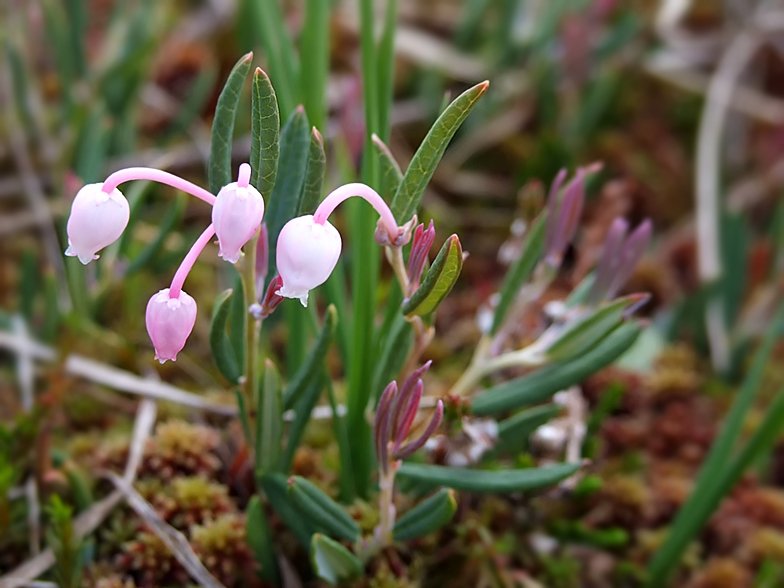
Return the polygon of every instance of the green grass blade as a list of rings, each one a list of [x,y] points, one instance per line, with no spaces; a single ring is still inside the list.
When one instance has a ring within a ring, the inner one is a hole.
[[[326,128],[326,88],[329,66],[329,31],[330,21],[329,17],[330,3],[324,0],[306,0],[305,19],[301,42],[300,96],[312,125],[323,132]]]
[[[614,361],[633,344],[641,331],[641,326],[631,322],[622,325],[612,332],[595,347],[583,355],[567,362],[558,362],[536,370],[521,377],[478,393],[472,400],[472,413],[476,415],[490,415],[545,401],[557,392],[577,383]]]
[[[253,80],[251,135],[252,133],[250,163],[252,167],[251,183],[267,198],[271,195],[276,182],[280,153],[280,117],[276,94],[268,76],[262,69],[256,68]]]
[[[278,568],[276,555],[273,546],[274,541],[267,517],[259,496],[252,496],[246,509],[246,534],[248,544],[253,552],[255,560],[259,565],[259,577],[275,585],[280,585],[280,573]]]
[[[383,28],[379,44],[377,56],[378,112],[378,122],[377,135],[388,140],[390,131],[390,115],[393,101],[395,64],[395,34],[397,22],[397,0],[386,0],[386,5]]]
[[[524,283],[530,278],[542,255],[544,244],[546,214],[542,213],[533,223],[524,241],[520,255],[505,275],[501,288],[499,301],[494,314],[491,330],[491,335],[495,334],[503,323],[507,314]]]
[[[391,208],[398,223],[404,223],[410,220],[418,208],[425,190],[448,144],[460,126],[489,86],[489,82],[482,82],[464,92],[440,115],[415,154],[394,197]]]
[[[515,492],[533,490],[554,484],[570,476],[580,468],[579,464],[566,463],[536,468],[505,470],[482,470],[403,462],[397,475],[401,479],[410,480],[423,487],[445,486],[452,489],[474,492]]]
[[[353,496],[354,486],[353,470],[351,460],[350,447],[351,443],[346,426],[345,417],[338,414],[338,406],[332,384],[329,378],[325,378],[325,386],[327,390],[329,404],[332,411],[333,430],[339,449],[340,471],[339,483],[340,487],[340,499],[344,502],[350,502]]]
[[[678,513],[664,544],[654,557],[648,569],[651,586],[663,586],[678,563],[685,548],[702,525],[707,515],[703,511],[709,499],[716,491],[717,482],[725,469],[727,458],[731,453],[740,435],[744,419],[759,389],[776,340],[780,337],[784,323],[784,305],[777,312],[755,356],[754,360],[720,432],[714,441],[697,477],[693,491]]]
[[[212,126],[210,155],[208,169],[209,187],[212,194],[217,194],[220,189],[232,181],[231,158],[231,152],[234,127],[241,91],[251,66],[253,54],[248,53],[239,60],[230,73],[218,99]]]
[[[295,416],[289,428],[288,437],[284,453],[281,460],[281,465],[280,469],[284,472],[288,472],[293,461],[294,455],[301,442],[305,429],[322,391],[323,387],[322,374],[320,372],[316,374],[316,379],[307,388],[297,402],[294,407]]]

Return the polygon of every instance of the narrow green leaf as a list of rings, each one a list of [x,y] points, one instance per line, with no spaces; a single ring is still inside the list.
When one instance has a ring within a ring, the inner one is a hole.
[[[316,379],[309,385],[294,406],[294,418],[290,425],[285,450],[281,460],[280,470],[288,472],[293,461],[294,455],[302,440],[306,426],[310,420],[312,412],[320,396],[323,389],[323,380],[321,376],[321,369],[316,375]]]
[[[485,81],[465,91],[440,115],[415,154],[394,197],[391,208],[396,220],[401,224],[409,221],[417,210],[425,190],[448,144],[462,123],[489,86],[489,82]]]
[[[280,465],[283,432],[282,428],[283,416],[280,379],[277,370],[271,360],[267,359],[265,363],[264,375],[257,402],[256,441],[256,469],[261,472],[276,471]]]
[[[377,158],[380,171],[380,195],[389,203],[398,190],[403,178],[403,174],[397,162],[389,149],[377,135],[373,135],[372,139],[372,143],[374,155]]]
[[[319,533],[313,535],[311,546],[311,562],[314,570],[318,577],[332,585],[358,578],[363,574],[364,568],[360,560],[341,544]]]
[[[212,314],[209,339],[211,351],[216,365],[224,377],[230,382],[234,384],[238,383],[241,373],[237,360],[226,332],[226,324],[229,316],[230,306],[233,290],[229,289],[221,293],[216,299]]]
[[[299,215],[313,214],[321,200],[326,168],[326,157],[323,139],[320,133],[314,125],[311,131],[309,155],[302,196],[299,209]]]
[[[235,269],[236,274],[233,288],[234,294],[231,298],[230,305],[229,320],[229,339],[238,365],[243,373],[246,360],[246,354],[248,319],[248,305],[245,300],[245,295],[242,277]]]
[[[250,160],[252,168],[251,182],[266,198],[270,197],[276,182],[280,152],[279,136],[280,132],[280,116],[275,91],[267,74],[258,67],[253,77],[251,139],[251,153]]]
[[[299,107],[292,114],[282,129],[280,140],[280,154],[277,177],[272,193],[267,202],[267,209],[265,216],[269,234],[269,264],[268,283],[276,274],[276,245],[279,233],[285,223],[295,217],[299,209],[309,153],[310,141],[308,120],[303,107]]]
[[[309,549],[311,537],[315,531],[314,527],[309,520],[303,518],[287,492],[287,477],[279,473],[269,473],[259,475],[258,481],[268,499],[270,504],[286,526],[290,529],[304,549]]]
[[[294,377],[289,383],[283,394],[283,405],[285,411],[291,409],[308,386],[316,380],[320,372],[334,334],[338,318],[336,308],[331,304],[327,309],[323,325],[315,342],[305,361]]]
[[[390,116],[394,95],[395,51],[395,33],[397,26],[397,0],[386,0],[386,5],[382,32],[378,47],[377,57],[378,109],[378,132],[381,137],[388,138],[390,129]]]
[[[628,308],[644,299],[646,295],[632,295],[617,299],[591,311],[586,315],[568,326],[549,347],[546,353],[548,358],[557,361],[564,361],[581,354],[593,347],[620,324]]]
[[[373,394],[376,401],[388,383],[393,380],[403,364],[413,342],[413,330],[411,325],[401,313],[397,312],[395,320],[384,342],[376,363],[373,380]]]
[[[482,470],[403,462],[396,476],[402,479],[411,480],[424,487],[443,486],[459,490],[474,492],[517,492],[537,489],[554,484],[570,476],[580,468],[579,464],[566,463],[536,468],[509,470]]]
[[[354,480],[350,449],[351,443],[346,425],[346,420],[344,416],[339,413],[331,380],[325,376],[325,386],[327,390],[329,404],[332,411],[332,419],[334,435],[338,444],[339,452],[340,469],[339,476],[340,494],[339,499],[344,502],[350,502],[353,496],[354,486]]]
[[[293,501],[299,508],[302,514],[328,535],[335,538],[348,541],[357,541],[361,533],[361,529],[355,520],[337,503],[328,495],[319,488],[307,480],[299,476],[292,476],[288,482],[288,489]]]
[[[611,363],[630,347],[641,331],[641,327],[633,322],[623,324],[601,341],[598,345],[581,356],[566,362],[558,362],[532,372],[521,377],[478,393],[472,400],[472,413],[476,415],[489,415],[544,401],[557,392],[582,381],[587,377]]]
[[[218,99],[212,126],[210,155],[208,168],[209,188],[212,193],[217,194],[220,189],[232,181],[231,158],[231,151],[235,120],[241,91],[250,68],[253,54],[249,52],[239,60],[230,73]]]
[[[553,403],[549,403],[522,411],[500,422],[498,426],[498,444],[493,448],[492,455],[497,455],[504,452],[518,452],[524,450],[531,434],[538,428],[557,416],[562,411],[561,407]]]
[[[246,533],[248,544],[253,552],[256,561],[259,565],[259,578],[279,586],[280,581],[280,574],[274,549],[274,541],[264,509],[259,496],[252,496],[246,509]]]
[[[494,314],[491,335],[495,334],[503,323],[509,310],[523,285],[529,279],[542,255],[544,244],[546,213],[541,213],[533,223],[525,238],[520,255],[506,274],[501,288],[499,301]]]
[[[393,530],[393,537],[395,541],[406,541],[415,539],[432,533],[451,521],[456,511],[457,507],[453,489],[442,488],[442,489],[407,512],[396,521]]]
[[[451,235],[442,247],[438,255],[429,269],[421,285],[407,302],[402,307],[402,313],[409,317],[414,315],[425,316],[432,314],[449,293],[456,282],[462,269],[463,257],[462,248],[457,235]]]

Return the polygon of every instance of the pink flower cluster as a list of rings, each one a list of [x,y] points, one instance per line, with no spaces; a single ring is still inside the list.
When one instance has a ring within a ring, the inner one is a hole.
[[[195,196],[212,205],[212,221],[185,256],[169,287],[153,295],[146,306],[146,326],[159,361],[176,360],[195,324],[197,309],[196,301],[181,289],[186,278],[200,254],[213,237],[217,237],[220,257],[231,263],[239,261],[242,249],[262,227],[265,204],[262,195],[250,183],[251,167],[245,163],[240,166],[238,180],[223,187],[217,196],[179,177],[160,170],[148,168],[129,168],[113,173],[101,184],[86,185],[76,194],[67,225],[68,245],[65,255],[77,257],[84,265],[98,258],[97,252],[113,243],[121,236],[129,221],[130,209],[126,199],[117,187],[124,182],[137,179],[155,181],[169,185]],[[381,223],[385,230],[384,241],[399,244],[403,234],[388,207],[377,193],[364,184],[348,184],[337,189],[325,198],[314,214],[294,218],[284,225],[278,237],[276,259],[279,275],[273,280],[260,305],[254,302],[249,310],[258,318],[266,317],[284,297],[299,299],[303,306],[307,305],[309,291],[325,282],[336,266],[342,247],[340,234],[326,219],[337,205],[348,197],[359,196],[371,203],[381,215]],[[266,269],[266,246],[261,253],[264,258],[261,262]]]

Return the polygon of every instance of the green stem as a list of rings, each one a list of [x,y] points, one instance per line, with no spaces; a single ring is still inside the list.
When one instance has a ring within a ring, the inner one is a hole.
[[[259,339],[261,323],[260,319],[250,318],[250,314],[246,309],[245,320],[250,322],[246,329],[246,351],[245,355],[246,365],[245,374],[246,378],[244,385],[246,406],[252,406],[254,394],[258,389],[258,361]],[[257,244],[259,237],[258,229],[245,248],[245,257],[241,275],[245,297],[246,305],[249,306],[257,302],[256,281],[255,271],[256,261]]]

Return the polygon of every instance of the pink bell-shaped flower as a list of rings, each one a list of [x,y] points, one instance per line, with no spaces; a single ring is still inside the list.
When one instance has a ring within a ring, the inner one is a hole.
[[[117,188],[108,193],[102,190],[103,184],[98,183],[86,185],[79,190],[74,199],[67,224],[68,246],[65,255],[76,256],[84,265],[99,257],[95,254],[118,239],[128,224],[130,212],[128,201]]]
[[[197,305],[193,298],[181,290],[178,298],[170,298],[170,290],[166,288],[152,296],[148,303],[146,311],[146,324],[148,333],[153,343],[156,352],[155,359],[163,363],[167,360],[176,360],[177,355],[182,349],[194,326],[197,312]]]
[[[223,187],[217,195],[212,212],[212,220],[219,243],[219,256],[231,263],[236,263],[239,259],[241,249],[253,236],[261,224],[264,212],[264,200],[259,191],[245,182],[233,182]]]
[[[303,306],[307,306],[309,291],[325,282],[335,267],[341,251],[342,243],[340,235],[333,225],[325,220],[323,224],[317,223],[311,214],[291,219],[281,230],[277,242],[276,258],[277,268],[283,283],[282,287],[276,292],[280,296],[299,299]]]

